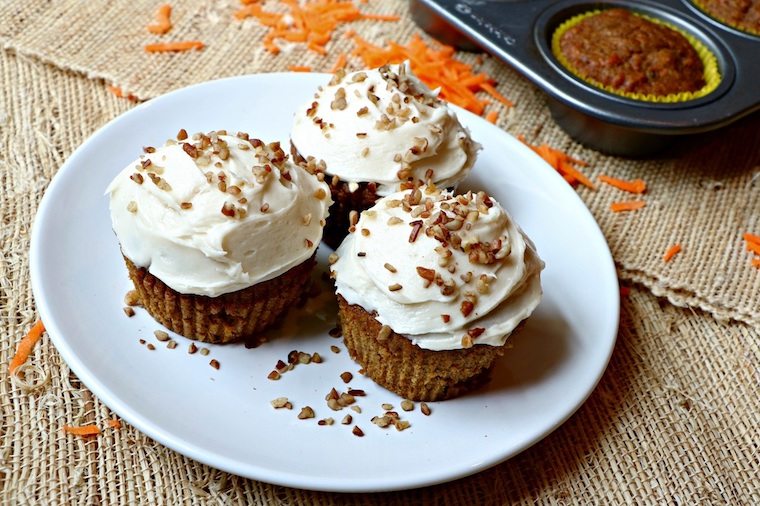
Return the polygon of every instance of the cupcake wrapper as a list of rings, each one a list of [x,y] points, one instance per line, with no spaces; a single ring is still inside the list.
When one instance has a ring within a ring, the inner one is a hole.
[[[675,103],[688,101],[703,97],[714,91],[721,82],[721,77],[716,56],[699,40],[687,32],[671,24],[656,18],[635,12],[635,15],[674,30],[685,38],[693,47],[702,61],[704,69],[704,78],[705,84],[701,89],[691,92],[674,93],[667,95],[658,95],[628,92],[619,90],[582,75],[568,60],[562,53],[560,49],[560,40],[564,33],[585,19],[603,12],[599,10],[594,10],[574,16],[562,23],[553,33],[551,43],[552,52],[555,57],[569,72],[585,82],[612,94],[640,101],[658,103]]]
[[[124,257],[131,279],[140,297],[141,304],[151,316],[167,328],[190,339],[217,344],[244,340],[255,343],[260,333],[277,323],[289,308],[301,302],[308,292],[311,271],[315,263],[313,255],[310,259],[277,277],[251,287],[215,297],[180,293],[172,289],[146,270],[133,264],[128,258]]]
[[[503,354],[503,347],[477,345],[469,349],[436,351],[420,348],[403,336],[392,332],[386,340],[380,341],[377,336],[383,326],[371,314],[358,305],[350,305],[338,294],[339,316],[345,343],[352,358],[362,366],[366,375],[380,385],[407,399],[418,401],[438,401],[460,396],[488,381],[490,372],[497,357]]]

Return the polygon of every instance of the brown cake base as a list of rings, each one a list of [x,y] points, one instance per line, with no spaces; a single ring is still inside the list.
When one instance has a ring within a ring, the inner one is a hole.
[[[477,345],[469,349],[437,351],[422,349],[403,336],[392,332],[386,340],[377,339],[382,326],[369,312],[357,305],[350,305],[338,294],[339,314],[344,340],[352,358],[362,366],[366,375],[380,385],[407,399],[418,401],[435,401],[448,399],[459,396],[487,382],[494,362],[503,352],[503,347],[483,345]]]
[[[349,184],[336,177],[325,173],[325,181],[329,184],[333,203],[330,207],[323,234],[323,242],[335,250],[349,233],[351,210],[359,213],[373,206],[378,198],[376,191],[376,183],[358,183],[359,187],[353,193],[349,189]],[[307,161],[291,142],[291,153],[295,162],[306,167]]]
[[[129,275],[140,297],[140,302],[152,317],[169,329],[188,338],[216,344],[240,341],[255,341],[260,333],[277,323],[290,307],[297,305],[308,292],[310,277],[315,261],[313,256],[308,260],[277,277],[244,289],[214,297],[178,293],[143,268],[138,267],[124,256]]]

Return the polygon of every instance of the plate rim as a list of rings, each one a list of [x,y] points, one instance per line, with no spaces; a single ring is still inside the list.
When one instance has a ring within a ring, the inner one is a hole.
[[[299,475],[269,469],[265,466],[248,463],[214,453],[208,449],[193,444],[160,427],[134,410],[101,382],[80,359],[61,331],[46,298],[44,284],[39,275],[44,239],[41,234],[48,207],[66,174],[73,169],[91,144],[97,144],[102,133],[117,123],[144,112],[159,101],[168,100],[203,88],[217,86],[234,81],[243,81],[253,79],[303,79],[304,73],[274,72],[242,75],[206,81],[181,88],[144,102],[112,119],[92,133],[59,167],[45,190],[36,212],[30,238],[29,265],[33,297],[40,317],[45,323],[48,334],[55,347],[69,367],[86,387],[95,394],[102,403],[141,432],[167,447],[185,456],[214,468],[251,479],[282,486],[326,492],[380,492],[412,489],[448,482],[475,474],[514,457],[545,438],[575,414],[596,388],[607,368],[617,340],[620,315],[620,291],[615,289],[613,309],[614,332],[609,340],[603,363],[578,403],[546,430],[516,446],[512,452],[492,454],[477,467],[461,469],[456,472],[415,474],[416,478],[402,482],[373,478],[369,483]],[[580,208],[580,217],[588,221],[595,240],[600,242],[606,262],[598,267],[618,285],[616,268],[609,246],[599,225],[579,195],[568,185],[567,194]],[[499,129],[500,134],[519,142],[508,132],[461,108],[453,106],[458,116],[468,118],[464,123],[481,122],[483,127]],[[564,181],[559,174],[540,157],[526,146],[521,146],[525,154],[542,166],[548,177]],[[309,79],[328,79],[331,74],[310,72]]]

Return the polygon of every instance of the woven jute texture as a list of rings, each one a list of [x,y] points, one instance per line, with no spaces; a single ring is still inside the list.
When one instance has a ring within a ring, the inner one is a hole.
[[[579,191],[605,233],[622,278],[640,282],[677,305],[703,308],[720,318],[734,318],[760,327],[760,277],[743,248],[741,232],[760,230],[760,117],[756,116],[722,131],[690,141],[655,160],[641,162],[600,155],[573,142],[551,121],[542,94],[509,68],[491,59],[482,68],[498,80],[500,91],[517,104],[508,111],[500,110],[500,125],[512,134],[524,134],[530,143],[547,143],[591,164],[585,172],[593,178],[601,173],[625,179],[644,178],[649,184],[646,208],[638,212],[615,214],[609,211],[610,202],[630,199],[630,195],[609,187]],[[152,22],[158,2],[143,0],[96,2],[31,0],[24,2],[8,2],[0,7],[0,41],[5,47],[118,86],[144,100],[183,86],[211,79],[257,72],[284,71],[292,64],[309,66],[317,72],[331,68],[339,53],[354,50],[354,42],[340,36],[348,27],[342,27],[328,46],[329,54],[323,57],[295,43],[275,57],[265,51],[260,41],[267,30],[254,20],[236,21],[232,15],[241,6],[233,0],[173,1],[173,30],[162,38],[147,32],[145,26]],[[404,43],[415,33],[419,33],[408,12],[407,1],[372,1],[361,7],[366,12],[401,15],[400,22],[386,23],[363,21],[352,23],[350,27],[370,41],[381,44],[390,39]],[[204,50],[180,54],[148,54],[142,49],[147,42],[198,39],[208,44]],[[684,248],[677,260],[667,264],[661,259],[668,247],[677,242]],[[274,1],[263,2],[268,10],[282,10]],[[351,65],[361,66],[359,58],[350,58]],[[474,55],[462,55],[463,60],[474,62]]]
[[[344,495],[308,492],[255,482],[210,469],[161,446],[127,425],[87,440],[63,434],[62,425],[95,423],[104,428],[113,414],[75,378],[45,335],[24,367],[25,382],[8,376],[7,367],[18,341],[36,319],[28,272],[29,232],[39,200],[55,172],[75,148],[103,124],[134,105],[107,92],[103,78],[145,99],[185,84],[226,75],[285,69],[288,63],[310,64],[321,70],[333,63],[296,49],[275,59],[259,51],[257,42],[263,32],[254,22],[232,23],[233,2],[173,2],[175,27],[171,39],[201,38],[210,45],[201,53],[148,56],[141,45],[156,38],[143,30],[158,4],[145,2],[52,2],[34,0],[0,4],[0,36],[7,50],[0,55],[0,321],[0,504],[301,504],[626,504],[760,504],[760,331],[760,276],[741,245],[740,232],[760,230],[759,170],[760,118],[749,118],[653,161],[637,162],[598,155],[571,142],[550,121],[540,94],[509,70],[489,60],[484,67],[501,81],[500,89],[518,104],[510,111],[502,111],[501,126],[513,133],[524,133],[533,143],[547,142],[591,163],[588,175],[603,173],[625,178],[641,177],[649,181],[648,207],[636,213],[614,215],[606,209],[610,201],[627,198],[615,189],[579,190],[608,239],[622,278],[638,282],[623,301],[621,328],[611,364],[592,396],[568,422],[540,443],[507,462],[467,479],[421,490],[373,495]],[[386,36],[405,41],[415,30],[408,21],[395,24],[354,26],[377,41]],[[403,2],[368,2],[366,11],[406,13]],[[682,242],[685,251],[666,265],[661,255],[672,242]],[[713,316],[742,320],[748,324],[717,320]],[[339,40],[334,46],[350,49],[350,43]]]

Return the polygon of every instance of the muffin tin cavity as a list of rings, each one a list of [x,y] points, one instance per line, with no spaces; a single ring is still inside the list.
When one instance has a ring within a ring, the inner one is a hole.
[[[746,0],[730,2],[711,0],[690,0],[691,5],[701,14],[708,19],[725,28],[760,38],[760,0]]]

